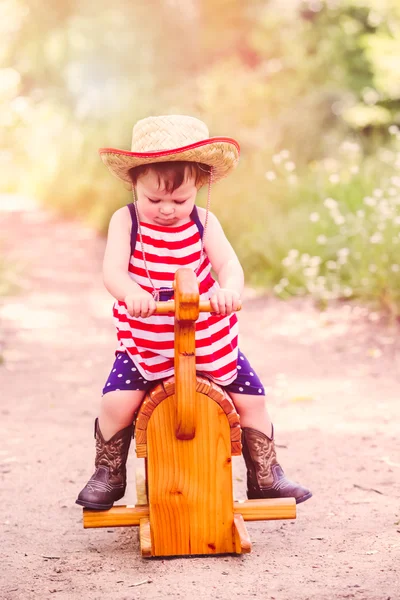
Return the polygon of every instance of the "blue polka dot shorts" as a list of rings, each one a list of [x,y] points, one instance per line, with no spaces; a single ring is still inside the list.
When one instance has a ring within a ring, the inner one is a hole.
[[[111,371],[103,389],[103,395],[111,391],[126,390],[141,390],[146,391],[161,381],[159,380],[148,381],[141,375],[134,363],[127,353],[123,352],[117,352],[115,361]],[[222,387],[229,393],[256,395],[265,395],[265,390],[259,378],[242,352],[239,349],[237,366],[238,372],[236,379],[230,384]],[[207,374],[199,372],[200,375],[208,376]]]

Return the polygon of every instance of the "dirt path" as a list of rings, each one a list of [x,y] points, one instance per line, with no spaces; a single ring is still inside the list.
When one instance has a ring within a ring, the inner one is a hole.
[[[307,302],[282,303],[274,300],[249,298],[241,315],[241,348],[248,354],[270,391],[269,408],[275,422],[280,461],[290,476],[313,488],[314,498],[298,507],[298,520],[248,523],[254,551],[247,556],[159,560],[143,560],[139,557],[137,529],[83,530],[75,496],[91,473],[94,450],[92,428],[98,405],[100,390],[111,363],[114,346],[114,328],[110,315],[112,301],[101,284],[100,265],[104,242],[78,223],[62,222],[38,210],[0,214],[0,235],[9,260],[16,259],[25,269],[21,294],[1,300],[1,378],[0,467],[2,504],[0,599],[5,600],[55,599],[116,600],[146,600],[170,597],[208,599],[250,598],[288,600],[352,598],[374,600],[400,599],[400,446],[399,437],[400,395],[400,357],[398,327],[388,328],[358,307],[335,307],[321,315]],[[236,498],[245,497],[243,465],[239,457],[234,463]],[[129,504],[135,501],[133,478],[135,458],[132,450],[129,462],[131,482],[126,499]]]

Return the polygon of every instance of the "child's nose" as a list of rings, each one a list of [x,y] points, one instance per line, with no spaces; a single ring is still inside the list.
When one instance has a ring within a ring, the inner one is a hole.
[[[160,212],[165,215],[171,214],[175,211],[174,206],[170,205],[169,206],[167,205],[168,206],[163,206],[160,208]]]

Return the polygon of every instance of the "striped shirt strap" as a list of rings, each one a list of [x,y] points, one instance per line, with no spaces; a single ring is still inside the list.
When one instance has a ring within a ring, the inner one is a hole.
[[[132,221],[131,232],[131,255],[134,253],[136,245],[136,241],[138,229],[138,225],[136,213],[134,203],[130,203],[129,205],[128,203],[128,209],[129,209]]]
[[[199,231],[201,240],[203,238],[204,228],[204,227],[200,220],[197,208],[195,205],[190,215],[191,220],[194,221]]]
[[[138,231],[138,225],[134,202],[127,205],[130,212],[131,217],[132,221],[131,232],[131,255],[135,252],[137,235]],[[200,220],[197,208],[195,205],[190,215],[191,220],[195,223],[199,231],[201,239],[202,239],[204,231],[204,227]]]

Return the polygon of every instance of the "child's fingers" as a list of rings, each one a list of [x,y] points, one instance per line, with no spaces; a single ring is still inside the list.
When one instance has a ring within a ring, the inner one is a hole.
[[[219,304],[217,294],[213,294],[211,298],[210,297],[210,302],[212,310],[212,312],[219,314]]]
[[[155,312],[156,308],[156,304],[153,298],[151,297],[148,299],[146,299],[146,308],[143,312],[142,317],[146,318],[149,317]]]
[[[219,310],[219,314],[224,315],[227,313],[227,309],[229,306],[229,300],[227,305],[227,296],[225,292],[226,291],[220,290],[217,294],[218,306]]]
[[[239,309],[240,303],[240,298],[239,294],[233,294],[232,301],[232,309],[233,311],[237,311]]]
[[[132,316],[134,315],[134,303],[132,298],[128,297],[126,297],[125,300],[124,299],[127,309],[128,313]]]

